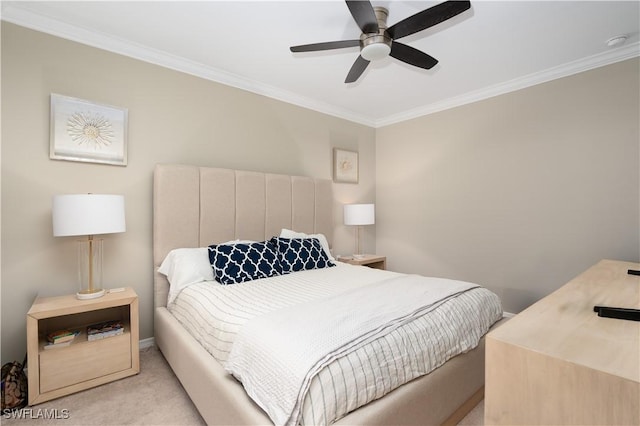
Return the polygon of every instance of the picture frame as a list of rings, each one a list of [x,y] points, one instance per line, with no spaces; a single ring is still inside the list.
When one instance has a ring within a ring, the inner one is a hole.
[[[50,118],[50,158],[56,160],[96,163],[123,166],[127,166],[127,143],[128,109],[117,107],[52,93],[51,97]]]
[[[339,183],[358,183],[359,177],[358,152],[345,150],[338,148],[333,148],[333,181]]]

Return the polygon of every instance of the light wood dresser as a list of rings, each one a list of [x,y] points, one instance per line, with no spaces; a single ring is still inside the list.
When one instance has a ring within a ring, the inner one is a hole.
[[[539,301],[487,335],[486,342],[485,425],[559,425],[564,424],[585,425],[592,424],[607,425],[640,424],[640,322],[600,317],[594,311],[594,305],[640,309],[640,277],[627,274],[628,269],[640,270],[640,264],[607,260],[603,260],[545,298]]]

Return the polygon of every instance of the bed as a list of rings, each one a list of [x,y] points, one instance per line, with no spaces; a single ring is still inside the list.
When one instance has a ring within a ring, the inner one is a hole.
[[[257,241],[268,240],[285,228],[309,234],[323,234],[330,243],[333,233],[333,213],[334,205],[331,180],[184,165],[160,164],[154,171],[154,295],[155,310],[154,327],[155,342],[207,423],[225,425],[255,425],[272,424],[270,417],[250,398],[243,387],[201,343],[196,340],[167,308],[169,289],[167,277],[156,270],[172,250],[182,248],[197,248],[239,239]],[[442,366],[397,388],[339,419],[336,424],[420,424],[455,424],[482,399],[484,379],[484,337],[475,348],[450,359]],[[339,267],[361,268],[345,264]]]

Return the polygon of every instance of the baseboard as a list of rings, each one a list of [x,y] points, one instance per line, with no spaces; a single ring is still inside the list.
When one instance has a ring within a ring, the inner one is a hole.
[[[510,318],[515,316],[516,314],[508,312],[504,311],[506,312],[503,312],[503,318]]]
[[[155,342],[154,337],[150,337],[150,338],[143,339],[139,341],[139,348],[140,350],[151,347],[155,346]]]

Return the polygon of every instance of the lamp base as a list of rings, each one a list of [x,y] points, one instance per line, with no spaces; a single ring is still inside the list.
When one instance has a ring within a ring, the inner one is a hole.
[[[106,290],[102,289],[98,289],[100,290],[83,290],[77,293],[76,294],[76,298],[80,300],[85,300],[97,298],[104,296]]]

